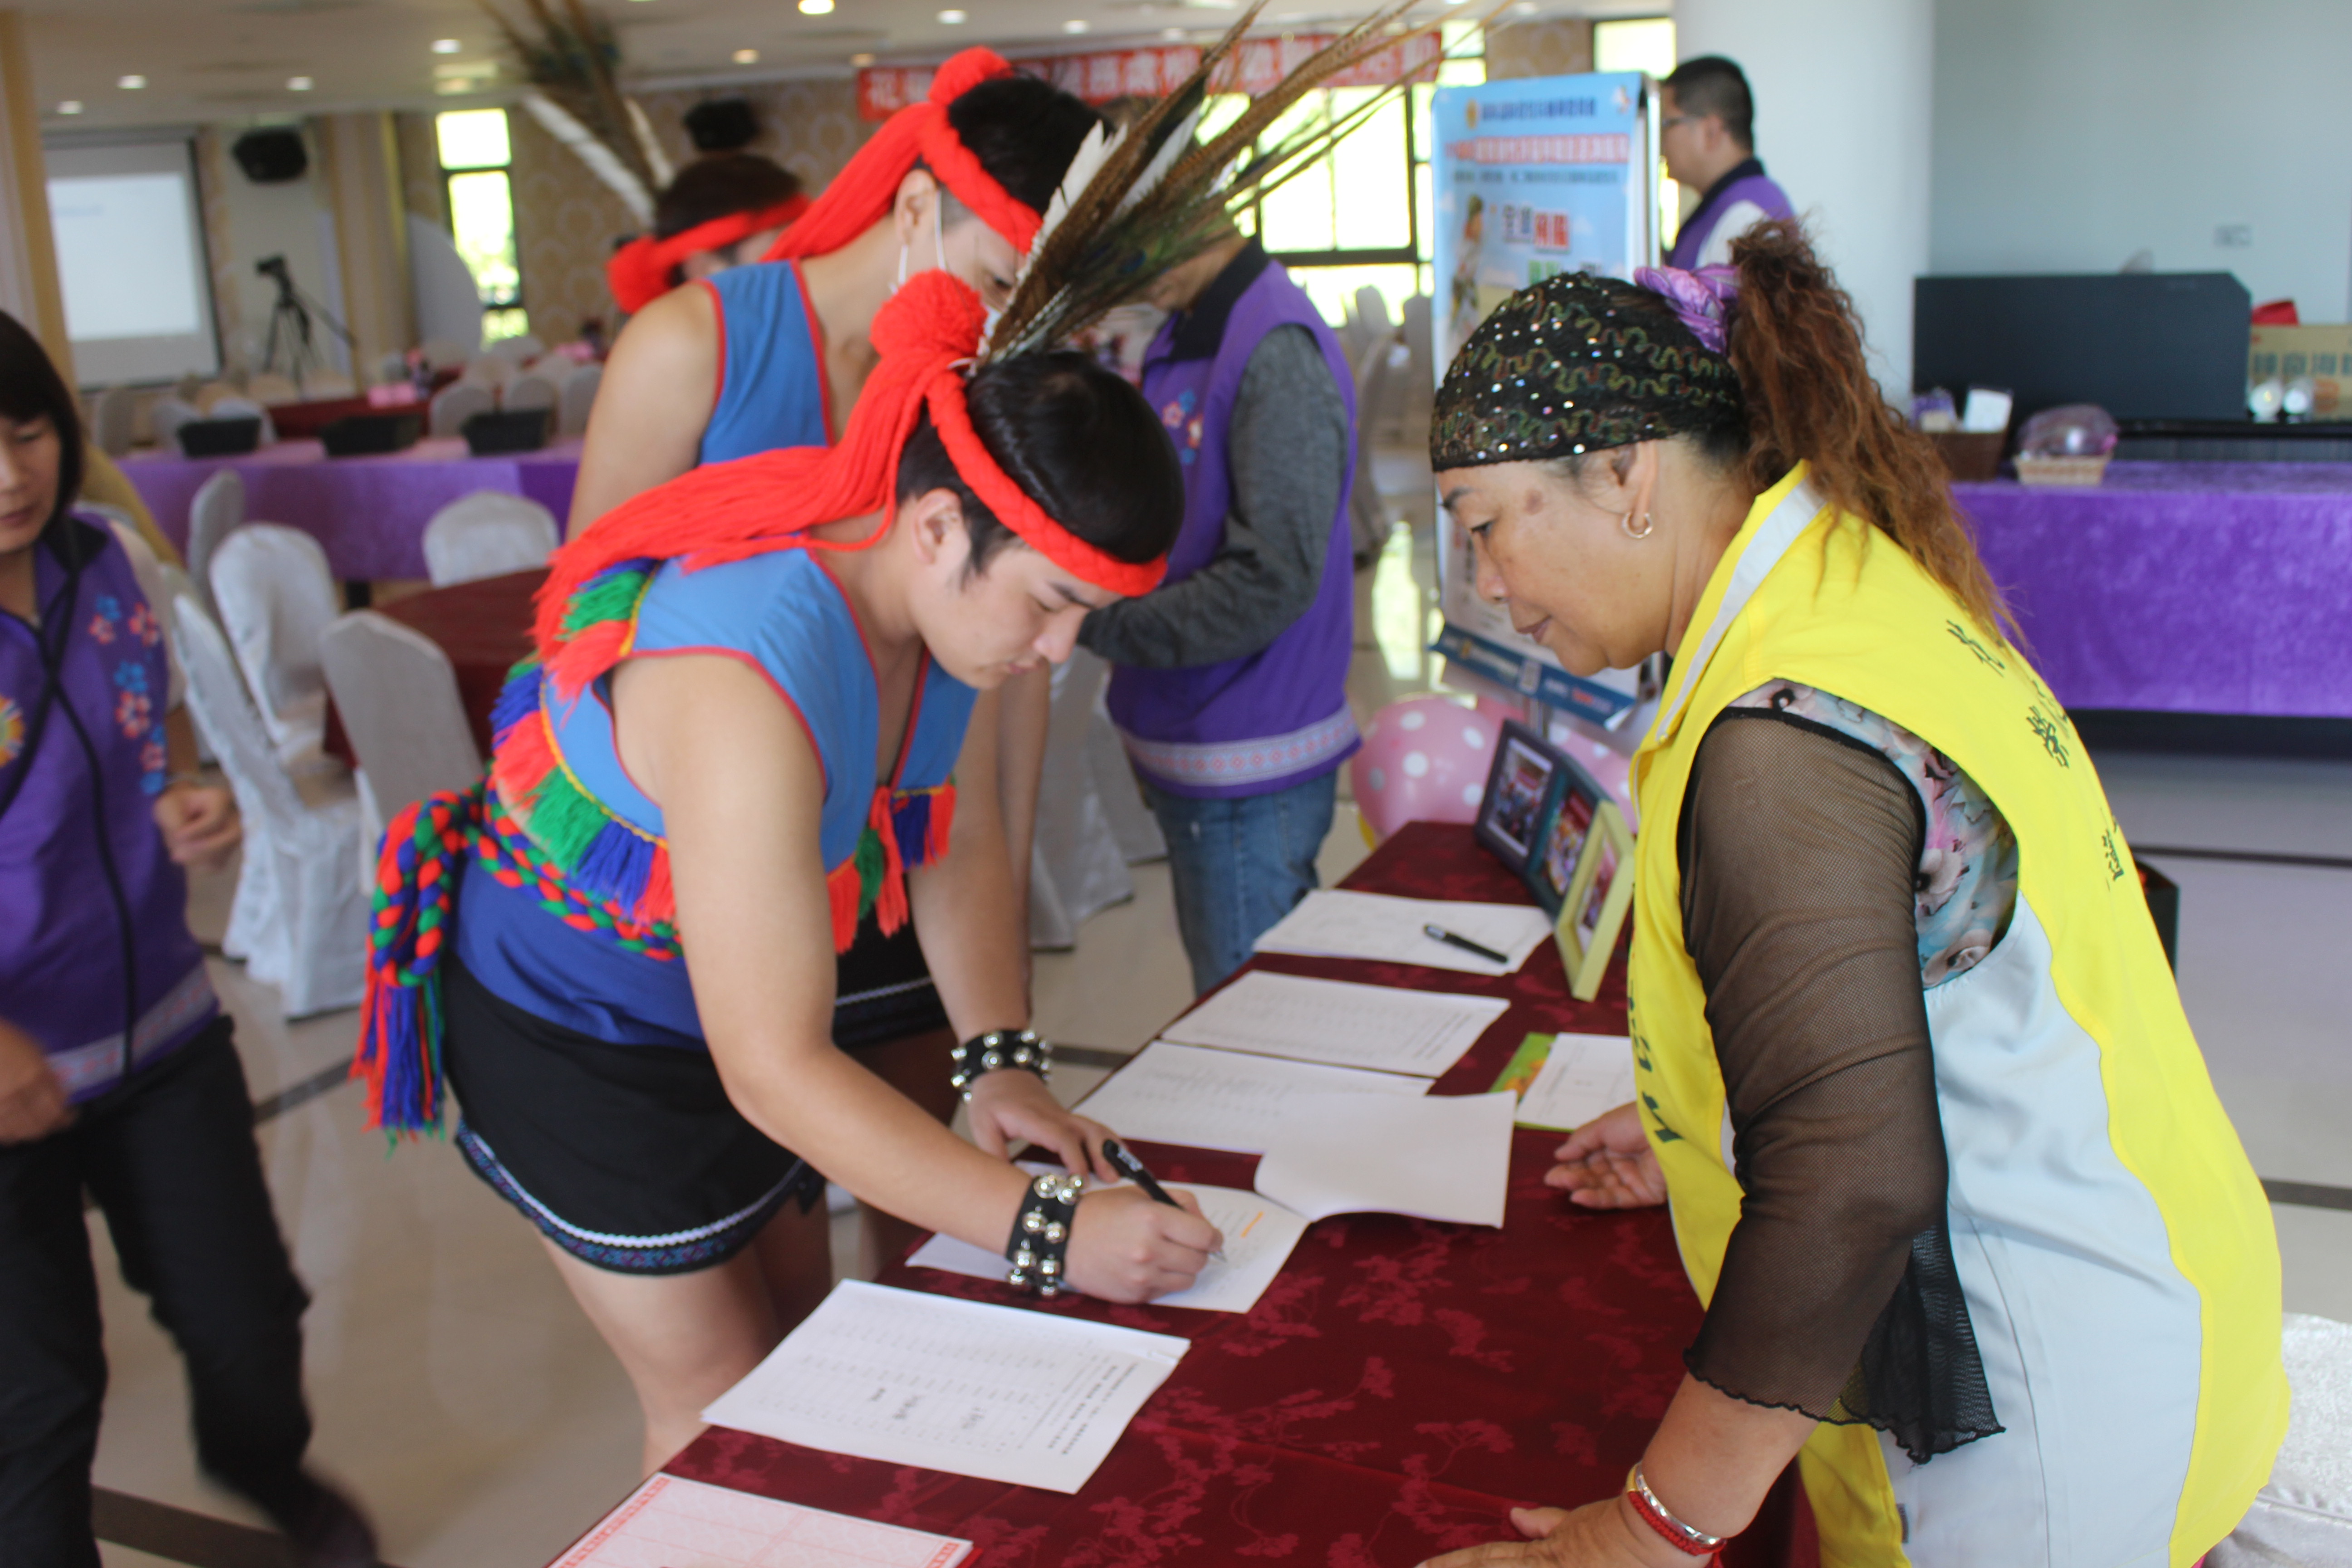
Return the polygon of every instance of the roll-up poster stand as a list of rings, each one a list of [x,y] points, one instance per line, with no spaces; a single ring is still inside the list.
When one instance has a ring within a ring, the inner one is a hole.
[[[1513,292],[1560,271],[1588,270],[1624,278],[1660,255],[1658,110],[1654,84],[1643,73],[1596,73],[1438,89],[1433,96],[1435,193],[1433,360],[1439,377],[1478,322]],[[1438,517],[1439,597],[1444,626],[1433,649],[1447,658],[1446,684],[1518,705],[1547,732],[1562,719],[1630,753],[1656,681],[1635,670],[1609,670],[1589,679],[1570,675],[1548,651],[1516,633],[1501,609],[1478,598],[1469,541],[1440,507]]]

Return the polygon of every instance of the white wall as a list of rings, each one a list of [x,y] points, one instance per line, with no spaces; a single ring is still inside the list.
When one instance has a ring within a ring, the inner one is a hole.
[[[2342,89],[2345,63],[2352,58],[2352,6],[2344,0],[1939,0],[1935,28],[1932,268],[1938,272],[2112,271],[2144,247],[2162,271],[2232,271],[2259,300],[2291,295],[2306,321],[2345,320],[2352,278],[2352,96]],[[2217,226],[2251,225],[2250,247],[2217,246]]]
[[[276,283],[255,273],[255,263],[265,257],[284,255],[295,283],[311,299],[341,320],[341,276],[334,247],[332,214],[327,205],[316,142],[310,141],[310,166],[299,180],[260,185],[248,179],[232,158],[224,160],[227,250],[235,279],[241,330],[223,346],[229,362],[260,369],[262,348],[278,295]],[[341,342],[325,324],[314,321],[313,340],[325,364],[347,372],[350,363]],[[233,141],[238,128],[224,127],[225,136]]]
[[[1908,397],[1911,355],[1912,279],[1927,269],[1931,103],[1936,0],[1675,0],[1677,56],[1724,55],[1740,63],[1755,93],[1757,153],[1811,225],[1817,244],[1856,303],[1880,381],[1889,391]],[[1975,4],[1977,0],[1941,0],[1946,11]]]

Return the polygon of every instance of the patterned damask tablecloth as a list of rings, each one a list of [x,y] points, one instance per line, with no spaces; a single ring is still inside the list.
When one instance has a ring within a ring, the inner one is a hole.
[[[1520,1131],[1514,1141],[1506,1224],[1500,1231],[1380,1215],[1339,1216],[1312,1226],[1279,1277],[1246,1316],[1070,1301],[1037,1307],[1188,1338],[1192,1348],[1076,1497],[832,1455],[728,1429],[711,1429],[666,1467],[672,1474],[974,1541],[982,1568],[1130,1568],[1221,1563],[1409,1568],[1433,1552],[1511,1536],[1506,1510],[1516,1503],[1581,1504],[1618,1489],[1684,1374],[1680,1357],[1701,1321],[1663,1209],[1602,1215],[1576,1209],[1540,1183],[1559,1134]],[[1570,999],[1558,951],[1547,942],[1517,973],[1495,980],[1423,968],[1269,955],[1256,968],[1502,996],[1511,1007],[1436,1088],[1443,1093],[1484,1092],[1528,1032],[1623,1030],[1622,959],[1594,1004]],[[1524,900],[1519,885],[1459,826],[1414,824],[1390,839],[1345,885],[1363,890],[1442,898]],[[1811,1568],[1817,1559],[1810,1517],[1788,1477],[1755,1525],[1724,1556],[1732,1568]],[[1139,1143],[1139,1152],[1163,1177],[1248,1188],[1256,1159]],[[1003,1286],[898,1265],[881,1282],[1000,1303],[1021,1300]]]

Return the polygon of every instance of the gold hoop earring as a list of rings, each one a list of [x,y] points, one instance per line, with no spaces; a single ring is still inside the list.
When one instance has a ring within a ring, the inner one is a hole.
[[[1632,525],[1632,514],[1630,510],[1621,517],[1621,527],[1628,537],[1636,540],[1647,539],[1654,531],[1654,514],[1644,510],[1643,527],[1637,531]]]

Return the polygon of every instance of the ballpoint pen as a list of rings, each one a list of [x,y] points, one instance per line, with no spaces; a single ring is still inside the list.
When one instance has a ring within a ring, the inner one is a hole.
[[[1423,928],[1423,934],[1427,937],[1451,945],[1493,962],[1508,965],[1510,962],[1508,955],[1487,947],[1453,932],[1434,923],[1426,923]]]
[[[1105,1139],[1103,1148],[1105,1158],[1125,1176],[1133,1181],[1155,1202],[1173,1207],[1181,1207],[1136,1156],[1125,1148],[1115,1139]],[[1223,1259],[1222,1248],[1213,1250],[1211,1257]]]

